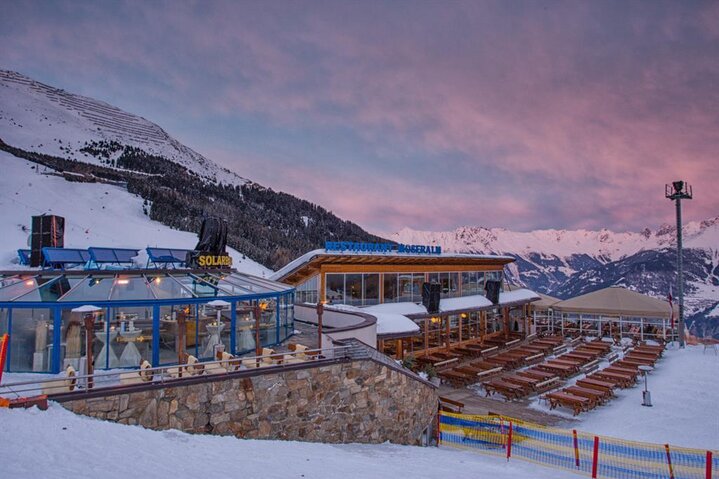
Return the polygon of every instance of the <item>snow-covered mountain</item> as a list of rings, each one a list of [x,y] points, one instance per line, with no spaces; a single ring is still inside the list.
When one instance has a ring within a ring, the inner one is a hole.
[[[647,228],[640,232],[625,232],[574,230],[540,230],[528,232],[515,232],[501,228],[462,227],[453,231],[433,232],[405,229],[390,235],[390,239],[401,243],[440,245],[445,251],[456,252],[512,255],[517,261],[509,267],[508,274],[513,281],[538,291],[562,298],[571,297],[612,285],[621,285],[665,299],[671,286],[676,284],[675,255],[676,227],[665,225],[654,231]],[[689,323],[694,323],[698,333],[719,335],[719,314],[711,315],[719,303],[719,216],[700,222],[690,222],[684,226],[684,254],[686,286],[686,310]]]
[[[47,154],[67,159],[76,159],[80,161],[100,164],[108,160],[80,151],[93,142],[116,142],[120,144],[138,148],[150,154],[160,156],[182,165],[210,181],[234,185],[246,184],[247,180],[211,161],[173,138],[156,124],[101,101],[67,92],[44,84],[12,71],[0,70],[0,135],[7,144],[24,150]]]
[[[152,220],[172,229],[190,232],[198,231],[204,216],[218,216],[228,221],[228,245],[270,269],[277,269],[296,257],[322,245],[326,238],[336,237],[354,241],[383,241],[351,222],[343,220],[320,206],[284,193],[273,191],[223,168],[172,138],[158,125],[106,103],[58,89],[14,72],[0,70],[0,149],[13,157],[28,160],[40,168],[59,172],[74,185],[52,186],[80,198],[88,189],[87,182],[119,185],[140,200],[146,221]],[[58,206],[52,203],[50,192],[36,188],[38,211],[57,210]],[[142,230],[138,236],[140,243],[156,244],[150,230]],[[16,239],[0,256],[24,246],[24,242]],[[0,211],[0,231],[5,232],[7,215]],[[23,191],[20,184],[10,181],[9,191]],[[130,220],[136,210],[117,217],[117,221]],[[77,217],[67,217],[68,221],[80,222]],[[2,156],[0,165],[9,157]],[[134,241],[133,246],[145,246]]]

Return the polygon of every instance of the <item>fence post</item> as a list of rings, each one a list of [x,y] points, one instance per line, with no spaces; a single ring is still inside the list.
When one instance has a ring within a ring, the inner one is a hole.
[[[674,479],[673,467],[672,467],[670,451],[669,444],[665,444],[665,448],[669,472],[670,479]]]
[[[712,451],[707,451],[706,454],[706,479],[712,479],[712,468],[713,464]]]
[[[575,463],[577,468],[581,467],[580,466],[579,452],[578,445],[578,441],[577,432],[575,428],[572,432],[573,434],[573,442],[575,458]]]
[[[5,363],[8,346],[9,340],[9,336],[6,332],[0,339],[0,382],[2,381],[2,377],[5,366]]]
[[[594,440],[593,454],[592,473],[592,478],[595,479],[597,478],[598,462],[599,440],[599,437],[595,435]]]
[[[507,462],[511,456],[512,438],[513,428],[513,424],[511,420],[509,423],[508,441],[507,444]]]

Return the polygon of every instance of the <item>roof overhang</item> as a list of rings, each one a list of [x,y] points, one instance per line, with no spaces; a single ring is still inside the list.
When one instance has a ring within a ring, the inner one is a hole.
[[[369,266],[396,267],[398,272],[403,268],[412,267],[446,266],[450,268],[463,267],[481,267],[494,266],[500,268],[507,264],[516,261],[512,256],[505,256],[464,254],[450,254],[444,253],[436,255],[392,253],[381,254],[377,253],[371,254],[327,252],[324,248],[310,252],[294,260],[271,276],[272,280],[284,282],[295,286],[318,274],[324,266],[351,266],[364,265]]]

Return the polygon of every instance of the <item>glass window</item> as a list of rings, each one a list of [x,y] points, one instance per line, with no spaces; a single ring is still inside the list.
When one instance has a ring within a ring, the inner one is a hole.
[[[347,274],[345,277],[345,304],[356,305],[362,305],[362,293],[363,289],[362,284],[362,274]]]
[[[413,302],[422,302],[422,286],[425,281],[425,273],[414,273],[413,276],[412,299]]]
[[[52,315],[50,309],[32,309],[14,308],[12,312],[12,331],[10,331],[10,345],[11,350],[9,370],[17,372],[29,371],[40,372],[49,372],[51,368],[52,334],[51,336]]]
[[[243,354],[251,351],[255,351],[255,328],[253,304],[247,300],[243,302],[238,302],[236,308],[236,353]]]
[[[109,368],[118,367],[138,367],[144,359],[152,363],[153,312],[151,307],[120,307],[110,309],[110,328],[118,333],[110,342],[115,355],[111,354],[107,363]],[[94,350],[98,346],[96,341]],[[96,329],[99,324],[96,320]]]
[[[399,302],[412,302],[413,274],[398,274],[399,288],[399,293],[398,298]]]
[[[179,353],[186,352],[195,356],[197,355],[196,312],[196,305],[178,305],[164,306],[160,307],[159,354],[160,365],[171,364],[177,363],[179,359]]]
[[[440,283],[440,273],[430,273],[426,276],[428,277],[428,282],[431,283]]]
[[[379,303],[379,274],[373,273],[375,274],[363,274],[363,305],[374,305]]]
[[[459,273],[455,272],[451,272],[449,275],[449,297],[455,297],[459,295]]]
[[[477,273],[475,272],[462,272],[462,295],[465,296],[475,295],[478,294]]]
[[[144,300],[155,299],[154,295],[151,291],[144,277],[135,277],[129,278],[117,277],[114,281],[110,300]]]
[[[477,294],[484,295],[486,295],[485,284],[485,273],[483,272],[478,272],[476,273],[477,277]]]
[[[168,299],[189,298],[194,297],[190,291],[180,285],[181,284],[172,277],[164,275],[160,275],[156,276],[148,276],[148,282],[151,289],[155,296],[159,299]]]
[[[343,274],[326,274],[326,299],[328,303],[344,303],[345,291],[344,279],[345,279]]]
[[[399,296],[398,291],[398,274],[388,273],[383,275],[384,297],[384,302],[396,302]]]
[[[110,293],[115,282],[114,276],[109,277],[89,277],[85,278],[73,289],[59,299],[59,301],[75,301],[88,303],[95,301],[108,300]]]

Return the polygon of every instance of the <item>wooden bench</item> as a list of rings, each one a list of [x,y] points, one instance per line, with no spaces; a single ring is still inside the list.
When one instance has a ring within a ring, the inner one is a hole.
[[[612,397],[611,393],[607,393],[607,392],[575,385],[564,389],[564,391],[574,395],[588,398],[594,400],[597,404],[602,404],[608,401]]]
[[[521,371],[516,374],[535,378],[545,381],[553,378],[557,378],[558,376],[556,373],[538,370],[533,368],[534,369],[530,369],[523,371]]]
[[[439,402],[440,410],[446,411],[450,412],[461,413],[464,407],[464,403],[445,397],[439,395]]]
[[[621,388],[628,388],[632,386],[635,382],[635,378],[628,376],[610,372],[605,372],[603,369],[592,374],[591,378],[596,378],[602,380],[602,381],[613,382]]]

